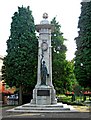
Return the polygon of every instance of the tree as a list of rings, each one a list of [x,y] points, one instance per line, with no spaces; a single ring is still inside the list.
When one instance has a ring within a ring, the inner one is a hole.
[[[63,34],[60,30],[61,26],[60,25],[56,20],[56,17],[54,17],[51,22],[52,25],[54,25],[54,32],[52,34],[52,39],[51,37],[52,41],[52,55],[53,69],[53,73],[52,71],[53,77],[53,83],[56,89],[56,91],[60,93],[63,89],[64,91],[65,79],[65,70],[66,58],[66,54],[65,54],[67,49],[65,45],[63,44],[65,40],[63,36],[62,36]]]
[[[82,5],[81,8],[81,14],[79,18],[78,26],[79,30],[78,33],[78,37],[75,38],[77,47],[77,49],[75,53],[76,57],[75,58],[75,72],[76,78],[81,86],[85,87],[89,87],[87,86],[91,87],[91,1],[89,2],[82,2],[81,5]]]
[[[61,29],[61,24],[60,26],[59,22],[56,21],[56,17],[54,17],[51,22],[52,25],[54,25],[54,32],[52,34],[52,54],[53,72],[52,71],[53,77],[53,83],[56,89],[57,93],[61,93],[65,92],[65,90],[73,91],[72,90],[73,84],[74,86],[77,82],[74,74],[74,60],[70,61],[66,60],[66,53],[67,49],[65,45],[64,46],[64,41],[67,40],[63,37],[63,33],[59,30]]]
[[[36,77],[37,71],[37,53],[38,47],[37,38],[35,32],[35,30],[34,19],[32,15],[32,11],[29,8],[29,7],[26,8],[22,6],[23,7],[18,7],[18,12],[15,12],[13,17],[12,18],[11,29],[10,33],[11,32],[9,39],[7,41],[7,54],[5,58],[4,59],[4,65],[2,69],[3,77],[8,85],[13,86],[19,87],[20,88],[20,92],[23,90],[21,89],[27,90],[29,88],[31,91],[34,87],[37,79]],[[19,94],[21,95],[23,94]]]
[[[78,83],[75,76],[74,71],[74,59],[70,61],[67,61],[66,68],[66,74],[65,72],[66,81],[68,81],[66,85],[67,90],[72,91],[73,91],[73,87],[76,85],[78,85]]]

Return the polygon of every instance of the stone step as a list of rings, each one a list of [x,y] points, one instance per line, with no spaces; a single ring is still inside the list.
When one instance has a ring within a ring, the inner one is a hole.
[[[55,113],[68,112],[79,112],[76,110],[68,110],[70,109],[66,110],[68,109],[55,110],[24,110],[26,109],[22,110],[18,110],[12,109],[13,110],[9,110],[6,112],[10,112],[14,113],[12,112],[17,113]]]
[[[18,107],[14,109],[17,110],[70,110],[70,108],[57,107],[52,108],[50,107],[46,108],[48,107],[42,108],[44,107]]]
[[[59,104],[49,105],[35,105],[28,103],[29,104],[25,104],[21,106],[16,107],[7,111],[8,112],[13,112],[26,113],[47,113],[45,112],[49,113],[53,113],[52,112],[56,113],[65,112],[79,112],[75,110],[72,106],[65,104],[59,103],[61,104],[57,103]]]
[[[51,108],[58,107],[63,107],[63,105],[61,104],[49,105],[38,105],[28,104],[24,104],[26,105],[22,105],[22,107],[41,107],[45,108],[48,107],[46,108],[51,107]],[[66,104],[65,103],[65,105],[66,105]]]

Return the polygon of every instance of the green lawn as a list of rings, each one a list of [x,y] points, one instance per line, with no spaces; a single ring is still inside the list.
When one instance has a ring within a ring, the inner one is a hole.
[[[60,95],[58,95],[58,102],[61,102],[73,105],[85,105],[85,103],[83,97],[84,96],[75,96],[75,100],[72,100],[72,96]],[[91,103],[91,100],[89,100],[89,97],[86,97],[86,101],[90,101]]]

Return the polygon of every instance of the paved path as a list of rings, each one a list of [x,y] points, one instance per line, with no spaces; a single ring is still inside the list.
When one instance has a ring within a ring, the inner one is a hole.
[[[34,120],[32,119],[39,120],[37,119],[42,120],[47,120],[45,119],[50,120],[56,120],[54,119],[59,120],[78,120],[76,119],[83,120],[91,120],[91,113],[89,112],[85,112],[71,113],[73,112],[69,113],[64,112],[60,113],[8,113],[5,111],[14,107],[11,106],[6,106],[8,107],[3,107],[2,112],[2,116],[4,117],[0,120],[21,120],[19,119],[24,120]]]

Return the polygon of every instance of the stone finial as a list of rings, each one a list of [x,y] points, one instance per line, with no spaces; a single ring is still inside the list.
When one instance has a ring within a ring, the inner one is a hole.
[[[43,16],[44,19],[47,19],[48,18],[48,14],[46,13],[44,13]]]
[[[47,18],[48,18],[48,14],[45,12],[43,15],[43,20],[39,23],[42,24],[49,24],[49,22]]]

